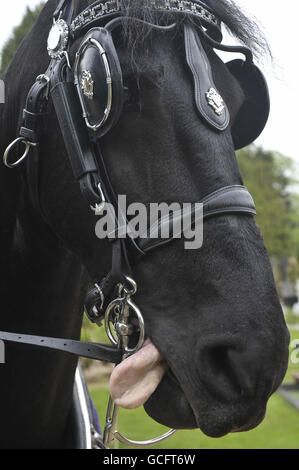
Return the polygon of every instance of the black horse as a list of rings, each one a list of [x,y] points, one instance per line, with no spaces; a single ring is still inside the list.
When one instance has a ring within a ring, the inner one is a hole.
[[[263,420],[268,399],[281,383],[287,367],[289,336],[275,287],[271,267],[261,234],[252,216],[230,214],[208,219],[204,225],[204,244],[200,250],[185,250],[183,240],[177,240],[154,251],[137,264],[134,275],[139,287],[137,300],[144,317],[147,336],[161,353],[170,369],[146,404],[146,410],[157,421],[174,428],[199,428],[209,436],[219,437],[231,432],[251,430]],[[129,202],[194,202],[223,187],[243,184],[235,154],[232,126],[240,124],[240,134],[250,134],[257,116],[238,122],[239,111],[248,97],[232,72],[216,55],[211,43],[202,39],[217,88],[229,108],[232,123],[222,132],[217,132],[198,115],[194,98],[194,85],[188,68],[178,15],[170,14],[168,24],[175,20],[178,24],[176,30],[160,31],[136,20],[128,22],[114,36],[126,86],[131,95],[118,122],[102,140],[101,145],[110,179],[117,194],[126,194]],[[95,215],[87,210],[71,168],[53,105],[50,99],[46,125],[39,148],[39,191],[40,211],[36,210],[31,197],[32,182],[27,176],[25,164],[19,171],[11,171],[0,165],[1,221],[1,306],[0,329],[20,333],[79,339],[85,298],[92,279],[101,279],[110,268],[111,246],[108,240],[100,240],[94,235]],[[6,365],[0,366],[0,447],[5,448],[58,448],[66,446],[77,360],[70,355],[6,344]],[[18,133],[27,94],[36,77],[48,68],[47,39],[57,1],[49,0],[32,30],[23,41],[3,78],[6,85],[6,104],[0,108],[0,154]],[[250,47],[259,47],[259,39],[253,37],[254,26],[234,5],[224,0],[205,0],[205,4],[244,42],[251,37]],[[156,24],[157,18],[148,6],[153,2],[122,1],[126,15]],[[75,16],[92,2],[85,0],[75,1]],[[71,65],[82,37],[72,44],[70,56]],[[181,15],[191,26],[194,22],[190,15]]]

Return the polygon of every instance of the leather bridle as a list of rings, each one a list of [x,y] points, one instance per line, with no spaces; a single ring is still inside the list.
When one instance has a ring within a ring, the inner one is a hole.
[[[53,102],[73,170],[74,176],[79,183],[82,195],[87,202],[88,210],[92,209],[99,216],[108,202],[117,206],[117,196],[110,181],[101,149],[101,125],[97,135],[93,134],[93,130],[86,128],[78,98],[78,78],[74,80],[74,69],[70,63],[68,51],[73,41],[100,24],[110,32],[114,24],[110,22],[122,16],[122,5],[120,1],[96,2],[73,19],[73,1],[61,0],[54,14],[51,43],[48,49],[51,61],[46,72],[39,76],[29,92],[23,115],[23,122],[18,139],[7,148],[4,157],[4,163],[12,169],[27,160],[27,172],[31,198],[36,211],[42,212],[39,196],[39,146],[46,118],[47,105],[50,98]],[[111,240],[112,254],[112,267],[103,280],[96,283],[94,288],[88,295],[86,301],[86,313],[91,321],[100,325],[105,320],[107,333],[114,346],[87,343],[76,341],[0,332],[0,339],[5,341],[32,345],[53,350],[61,351],[74,355],[117,364],[142,346],[145,334],[142,314],[132,300],[137,288],[134,278],[134,268],[139,261],[153,250],[172,242],[173,238],[159,239],[151,237],[152,226],[148,236],[142,239],[118,238]],[[256,215],[253,199],[244,186],[229,186],[217,190],[200,201],[203,205],[203,219],[231,214]],[[215,47],[221,48],[221,22],[207,6],[199,1],[188,2],[152,0],[152,8],[158,11],[188,16],[192,15],[206,30],[205,34]],[[117,411],[110,399],[104,445],[110,446],[115,436],[127,444],[133,444],[122,437],[115,429],[115,418]],[[10,163],[10,153],[14,147],[21,143],[25,145],[25,154],[15,163]],[[129,338],[132,327],[137,335],[136,345],[131,346]],[[228,50],[252,54],[245,48],[231,48]],[[219,126],[219,116],[214,115],[212,125]],[[169,26],[154,25],[158,30],[169,29]],[[207,109],[209,116],[213,114],[213,110]],[[117,290],[116,300],[111,300]],[[59,30],[62,36],[55,38]],[[163,225],[162,219],[158,224]]]

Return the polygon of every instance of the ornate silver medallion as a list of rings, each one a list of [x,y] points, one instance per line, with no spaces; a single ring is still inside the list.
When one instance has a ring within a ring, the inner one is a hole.
[[[69,38],[69,29],[67,24],[64,20],[60,19],[54,23],[52,27],[48,37],[47,47],[50,57],[54,59],[59,59],[65,51],[67,47]]]
[[[81,80],[80,82],[81,88],[84,94],[88,99],[93,100],[94,96],[94,81],[91,74],[88,70],[84,70],[82,74]]]
[[[216,114],[220,116],[223,112],[225,108],[225,104],[220,94],[213,88],[212,88],[206,93],[206,97],[209,105],[214,110]]]

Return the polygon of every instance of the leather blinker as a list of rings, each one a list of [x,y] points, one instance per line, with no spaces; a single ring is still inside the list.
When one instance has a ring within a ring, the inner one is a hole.
[[[77,53],[74,71],[75,81],[81,104],[84,118],[90,133],[92,140],[99,139],[109,132],[119,119],[123,109],[124,93],[121,67],[120,65],[111,34],[104,28],[92,28],[84,38]]]

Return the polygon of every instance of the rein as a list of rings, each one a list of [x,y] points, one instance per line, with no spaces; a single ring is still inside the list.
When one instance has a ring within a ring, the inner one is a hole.
[[[27,160],[27,173],[32,202],[36,210],[42,214],[39,197],[39,145],[46,120],[47,102],[52,99],[75,178],[79,182],[82,195],[89,209],[97,216],[101,216],[108,202],[116,206],[117,198],[107,172],[100,144],[102,138],[113,126],[122,113],[123,87],[120,67],[112,38],[112,32],[125,18],[121,17],[122,6],[120,1],[97,1],[73,19],[73,1],[61,0],[54,14],[53,23],[48,42],[48,51],[51,61],[46,72],[37,78],[28,95],[19,137],[9,145],[4,154],[4,165],[13,169]],[[153,239],[151,235],[156,231],[157,225],[161,228],[170,221],[161,219],[151,226],[147,237],[136,240],[132,238],[111,240],[112,254],[111,269],[102,281],[97,282],[86,298],[85,309],[90,320],[100,326],[104,323],[111,346],[69,340],[0,332],[0,339],[8,342],[19,343],[59,351],[73,355],[118,364],[141,348],[145,338],[145,328],[142,314],[133,300],[138,288],[133,276],[134,266],[151,251],[171,242],[175,237]],[[200,30],[215,48],[229,50],[221,45],[221,22],[207,6],[200,1],[152,0],[151,7],[158,13],[170,13],[191,16],[200,23]],[[254,201],[245,187],[236,185],[221,188],[200,201],[203,205],[203,219],[230,214],[256,215]],[[82,70],[86,50],[93,47],[105,73],[103,85],[107,98],[102,115],[93,123],[89,106],[92,102],[94,81],[87,67]],[[118,410],[110,395],[103,443],[106,448],[110,447],[115,439],[133,447],[144,447],[153,445],[171,436],[175,429],[160,437],[149,441],[138,442],[127,439],[116,430]],[[223,115],[215,103],[207,104],[206,97],[196,96],[200,108],[204,107],[203,116],[217,130],[223,130],[228,126],[229,118],[228,109]],[[199,57],[194,58],[194,30],[186,25],[184,29],[187,48],[187,57],[190,68],[200,67],[207,59],[202,47]],[[68,50],[73,41],[88,31],[77,52],[75,63],[71,65]],[[15,162],[10,161],[11,152],[22,143],[25,147],[23,155]],[[251,52],[243,48],[228,48],[232,51],[244,53],[249,61]],[[174,25],[166,26],[150,25],[161,31],[171,29]],[[216,91],[211,77],[207,88]],[[125,217],[122,224],[116,221],[116,226],[129,225]],[[173,216],[181,219],[181,213]],[[195,218],[199,216],[194,212]]]

